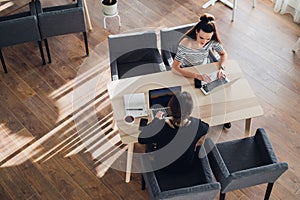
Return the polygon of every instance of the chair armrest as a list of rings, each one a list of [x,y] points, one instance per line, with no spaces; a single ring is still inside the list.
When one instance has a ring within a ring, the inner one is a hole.
[[[209,59],[213,61],[214,62],[219,62],[219,58],[218,60],[217,58],[214,53],[213,53],[211,49],[209,51],[209,56],[208,54]]]
[[[36,7],[34,2],[30,2],[29,4],[30,14],[36,16],[37,16],[37,12]]]
[[[79,7],[83,7],[83,0],[77,0],[77,6]]]
[[[166,50],[162,50],[161,53],[162,51],[162,57],[165,64],[166,64],[167,70],[171,70],[173,62],[173,58],[170,52]]]
[[[110,62],[111,77],[112,81],[120,79],[119,78],[117,64],[116,60],[114,60],[111,64]]]
[[[36,0],[35,3],[35,7],[37,14],[44,12],[43,11],[40,0]]]
[[[258,128],[254,137],[255,137],[255,141],[261,144],[260,147],[263,148],[263,152],[266,152],[266,155],[269,160],[273,163],[277,163],[278,161],[277,157],[274,151],[271,143],[270,140],[265,131],[263,128]]]
[[[199,160],[200,158],[201,163],[204,173],[205,178],[207,182],[207,183],[211,183],[213,182],[213,178],[211,169],[207,155],[207,154],[203,145],[198,147],[197,146],[198,156]]]
[[[149,157],[151,157],[149,153],[141,155],[140,159],[141,161],[141,171],[146,184],[146,186],[151,197],[150,199],[155,199],[157,196],[161,191],[158,183],[153,169],[152,168],[151,161],[148,159],[152,159]]]
[[[212,138],[206,138],[204,144],[204,146],[207,153],[208,151],[208,159],[213,172],[217,180],[218,181],[222,183],[225,179],[229,177],[230,174],[229,171],[226,166],[224,160],[223,160],[217,147],[211,139]]]
[[[158,63],[159,65],[160,71],[166,71],[166,67],[158,50],[159,49],[152,49],[154,50],[153,55],[153,57],[154,63]]]
[[[201,185],[190,187],[176,189],[162,192],[158,195],[158,199],[173,199],[171,198],[180,199],[213,199],[220,190],[220,183],[216,182],[212,183],[204,184]]]
[[[268,165],[258,167],[240,171],[233,173],[232,174],[232,179],[240,179],[250,177],[254,175],[256,176],[255,181],[257,181],[265,179],[262,183],[269,182],[275,182],[280,175],[285,172],[288,168],[288,164],[285,162],[279,162],[281,163],[276,163]]]
[[[245,170],[239,171],[231,174],[231,175],[227,180],[226,182],[222,184],[222,188],[221,192],[223,193],[235,190],[265,183],[274,183],[280,176],[282,174],[288,169],[288,164],[284,162],[280,163],[277,163],[263,166]]]

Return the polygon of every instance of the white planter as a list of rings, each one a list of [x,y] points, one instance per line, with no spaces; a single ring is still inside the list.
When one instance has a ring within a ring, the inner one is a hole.
[[[104,15],[109,15],[107,16],[111,15],[115,15],[118,11],[117,4],[119,3],[117,2],[113,5],[104,5],[102,2],[102,11]]]

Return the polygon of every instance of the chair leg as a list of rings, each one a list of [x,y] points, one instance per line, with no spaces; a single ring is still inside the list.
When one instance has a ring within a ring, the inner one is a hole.
[[[51,57],[48,43],[47,39],[44,39],[45,47],[46,45],[46,50],[48,58],[48,62],[51,63],[52,61],[51,62]]]
[[[268,200],[270,196],[274,183],[268,183],[268,184],[265,195],[264,200]]]
[[[42,46],[42,42],[40,41],[38,41],[38,44],[41,56],[43,65],[47,64],[46,63],[45,61],[44,52]]]
[[[225,200],[225,197],[226,193],[221,193],[220,191],[220,198],[218,199],[222,200]]]
[[[142,190],[145,190],[145,181],[143,175],[141,175],[141,178]]]
[[[87,33],[85,32],[83,32],[84,39],[86,51],[86,54],[88,57],[89,53],[88,42],[87,37]]]
[[[8,73],[4,59],[1,49],[0,47],[0,56],[2,65],[5,73]]]

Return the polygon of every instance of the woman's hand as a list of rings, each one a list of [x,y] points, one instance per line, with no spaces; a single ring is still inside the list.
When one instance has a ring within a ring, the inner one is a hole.
[[[196,77],[197,79],[208,83],[212,81],[211,80],[210,77],[206,74],[202,74],[201,76],[201,74],[197,74]]]
[[[163,111],[158,111],[155,116],[155,117],[159,119],[163,119],[165,114]]]
[[[218,74],[218,79],[221,79],[222,77],[226,78],[226,74],[224,70],[223,69],[219,69]]]

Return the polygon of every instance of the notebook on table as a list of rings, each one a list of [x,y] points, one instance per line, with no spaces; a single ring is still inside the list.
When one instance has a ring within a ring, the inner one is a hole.
[[[181,92],[181,86],[175,86],[173,87],[165,88],[161,88],[157,89],[149,90],[149,109],[151,118],[153,119],[158,111],[161,111],[165,113],[164,116],[166,117],[170,117],[170,115],[168,111],[168,104],[170,100],[177,92]]]
[[[145,94],[143,93],[134,93],[132,94],[125,94],[124,97],[125,110],[126,114],[134,117],[138,117],[147,116],[148,114],[146,109],[146,105]]]

